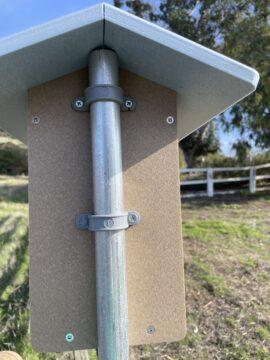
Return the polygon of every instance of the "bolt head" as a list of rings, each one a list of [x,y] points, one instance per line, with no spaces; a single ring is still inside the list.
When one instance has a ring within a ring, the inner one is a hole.
[[[171,125],[174,124],[175,121],[173,116],[168,116],[166,120],[167,124]]]
[[[40,118],[38,116],[34,116],[32,119],[32,123],[35,125],[39,124],[40,122]]]

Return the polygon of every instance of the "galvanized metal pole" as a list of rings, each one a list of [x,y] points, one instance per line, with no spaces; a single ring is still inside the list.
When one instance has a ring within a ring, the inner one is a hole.
[[[98,335],[98,354],[100,360],[129,360],[129,351],[127,331],[127,305],[125,267],[125,230],[118,231],[96,231],[95,236],[97,303]],[[122,168],[121,139],[120,105],[113,101],[98,101],[91,104],[90,110],[92,145],[93,177],[93,191],[94,211],[96,215],[119,214],[123,213],[123,191]],[[89,78],[90,86],[101,85],[118,85],[118,61],[117,56],[112,50],[101,49],[90,52],[89,65]]]

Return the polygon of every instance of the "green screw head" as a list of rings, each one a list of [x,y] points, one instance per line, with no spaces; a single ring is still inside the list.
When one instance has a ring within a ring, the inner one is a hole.
[[[65,337],[66,341],[70,343],[73,342],[74,338],[74,337],[73,333],[69,332],[70,333],[67,333]]]

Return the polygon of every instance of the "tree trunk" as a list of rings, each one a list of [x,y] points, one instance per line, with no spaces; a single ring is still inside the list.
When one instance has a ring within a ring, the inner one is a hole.
[[[204,140],[206,135],[206,131],[208,127],[209,123],[208,123],[204,125],[198,130],[199,134],[196,139],[196,144],[190,149],[186,149],[183,147],[181,147],[182,150],[184,155],[187,167],[190,168],[194,167],[194,164],[195,158],[198,154],[197,153],[198,149],[201,145]],[[188,136],[192,136],[192,133],[191,135]]]

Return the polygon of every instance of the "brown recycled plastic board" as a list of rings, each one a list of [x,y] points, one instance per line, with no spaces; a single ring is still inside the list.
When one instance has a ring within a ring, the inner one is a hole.
[[[32,345],[35,349],[42,352],[93,348],[97,347],[94,238],[90,232],[77,230],[73,224],[76,214],[92,210],[91,182],[91,153],[89,113],[79,113],[72,110],[71,102],[74,97],[81,95],[87,86],[88,75],[87,70],[82,70],[44,84],[29,91],[28,118],[30,233],[30,292]],[[126,245],[129,341],[131,345],[178,341],[185,336],[185,317],[183,257],[180,216],[179,161],[176,122],[169,126],[165,120],[170,114],[176,118],[176,92],[120,69],[120,84],[125,94],[136,98],[136,111],[121,113],[125,209],[139,211],[142,222],[126,231]],[[64,337],[71,331],[74,335],[74,342],[68,343]],[[39,124],[32,124],[32,116],[39,116]],[[147,330],[149,326],[155,330],[151,335]]]

